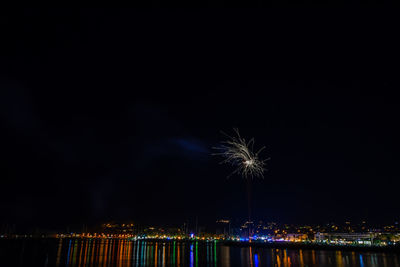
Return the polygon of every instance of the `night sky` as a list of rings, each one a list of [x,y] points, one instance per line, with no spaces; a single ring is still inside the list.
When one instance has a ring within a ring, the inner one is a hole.
[[[330,221],[363,220],[374,222],[392,222],[399,219],[399,135],[399,99],[395,93],[399,88],[397,54],[393,52],[396,37],[388,25],[393,25],[390,13],[369,10],[345,12],[322,10],[216,10],[212,11],[95,9],[89,10],[1,10],[2,44],[0,70],[1,171],[0,222],[27,227],[60,228],[70,224],[93,224],[111,221],[131,220],[147,224],[178,225],[197,216],[200,224],[212,224],[218,218],[246,219],[247,213],[245,180],[237,176],[227,179],[233,168],[219,164],[221,159],[211,155],[213,146],[223,139],[220,130],[230,133],[237,126],[244,138],[255,137],[255,147],[267,146],[261,157],[270,157],[264,179],[253,180],[254,218],[287,223],[322,223]]]

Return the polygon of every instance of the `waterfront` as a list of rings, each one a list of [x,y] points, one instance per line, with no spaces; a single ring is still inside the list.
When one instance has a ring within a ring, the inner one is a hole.
[[[221,242],[147,240],[133,241],[122,239],[64,239],[18,239],[0,240],[0,255],[3,263],[8,263],[4,266],[114,266],[124,266],[128,267],[139,266],[214,266],[255,266],[280,266],[284,267],[339,266],[343,267],[350,266],[379,266],[396,267],[400,266],[400,255],[390,252],[365,252],[346,250],[281,249],[256,246],[232,246],[226,245]]]

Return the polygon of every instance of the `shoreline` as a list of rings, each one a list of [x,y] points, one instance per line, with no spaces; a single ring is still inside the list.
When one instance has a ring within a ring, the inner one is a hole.
[[[231,247],[252,247],[259,248],[282,249],[289,249],[298,250],[302,249],[307,250],[322,250],[339,251],[337,250],[346,251],[373,252],[383,252],[400,253],[400,245],[376,246],[356,246],[328,244],[306,243],[277,242],[253,242],[241,241],[219,240],[211,241],[213,240],[189,239],[169,239],[155,238],[143,239],[123,238],[106,238],[108,240],[123,239],[128,241],[151,242],[163,242],[167,243],[176,242],[191,243],[195,242],[206,243],[215,243]],[[82,240],[86,239],[97,240],[95,239],[101,240],[105,238],[94,238],[71,237],[23,237],[19,238],[0,238],[0,242],[8,240],[10,241],[25,240],[57,240],[62,239],[71,240],[78,239]]]
[[[316,250],[342,250],[351,251],[374,252],[400,252],[400,246],[397,245],[393,246],[359,246],[337,245],[320,244],[312,243],[301,243],[279,242],[268,242],[264,243],[260,242],[241,242],[223,241],[219,241],[219,242],[229,246],[235,247],[259,247],[275,249],[293,249]]]

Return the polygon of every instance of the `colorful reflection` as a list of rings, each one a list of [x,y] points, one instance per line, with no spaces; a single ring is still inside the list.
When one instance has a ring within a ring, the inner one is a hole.
[[[167,266],[191,266],[195,267],[202,266],[217,266],[218,259],[217,252],[217,242],[200,243],[197,241],[188,243],[176,241],[167,242],[163,241],[134,241],[119,239],[101,239],[67,240],[59,239],[57,245],[55,263],[56,266],[121,266],[127,267],[140,266],[158,266],[162,267]],[[230,266],[229,261],[229,250],[226,246],[223,251],[224,259],[223,266]]]
[[[183,241],[169,241],[113,239],[60,239],[46,245],[47,251],[44,249],[38,250],[37,244],[30,246],[21,246],[21,251],[18,255],[17,262],[23,262],[19,259],[23,256],[25,266],[65,266],[88,267],[97,266],[106,267],[113,266],[136,267],[147,266],[162,267],[166,266],[181,267],[197,267],[201,266],[212,267],[220,266],[225,267],[243,266],[248,267],[268,266],[285,267],[315,267],[319,266],[336,267],[348,267],[352,266],[361,267],[390,266],[399,267],[400,255],[392,253],[382,253],[347,251],[337,251],[282,249],[275,249],[267,248],[253,244],[249,246],[229,246],[219,242]],[[32,262],[27,259],[28,255],[32,255]],[[42,257],[36,253],[43,250]]]
[[[270,249],[253,246],[238,248],[225,246],[221,246],[220,250],[221,254],[221,266],[230,266],[236,254],[241,257],[232,266],[244,266],[248,267],[263,266],[286,267],[318,267],[322,266],[333,267],[366,267],[391,266],[400,267],[399,263],[400,255],[396,254],[363,252],[339,251],[308,250]]]

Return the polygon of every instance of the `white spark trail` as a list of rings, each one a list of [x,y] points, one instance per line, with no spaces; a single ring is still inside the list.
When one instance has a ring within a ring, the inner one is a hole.
[[[269,159],[261,160],[259,157],[259,153],[266,147],[263,147],[256,152],[253,152],[254,144],[254,138],[250,139],[248,142],[240,136],[238,128],[233,128],[237,136],[230,136],[222,132],[228,139],[227,141],[222,141],[220,147],[212,147],[220,152],[212,154],[221,156],[225,158],[220,164],[228,163],[237,168],[227,177],[237,173],[243,177],[247,179],[249,177],[258,177],[263,178],[263,174],[265,170],[265,162]]]

